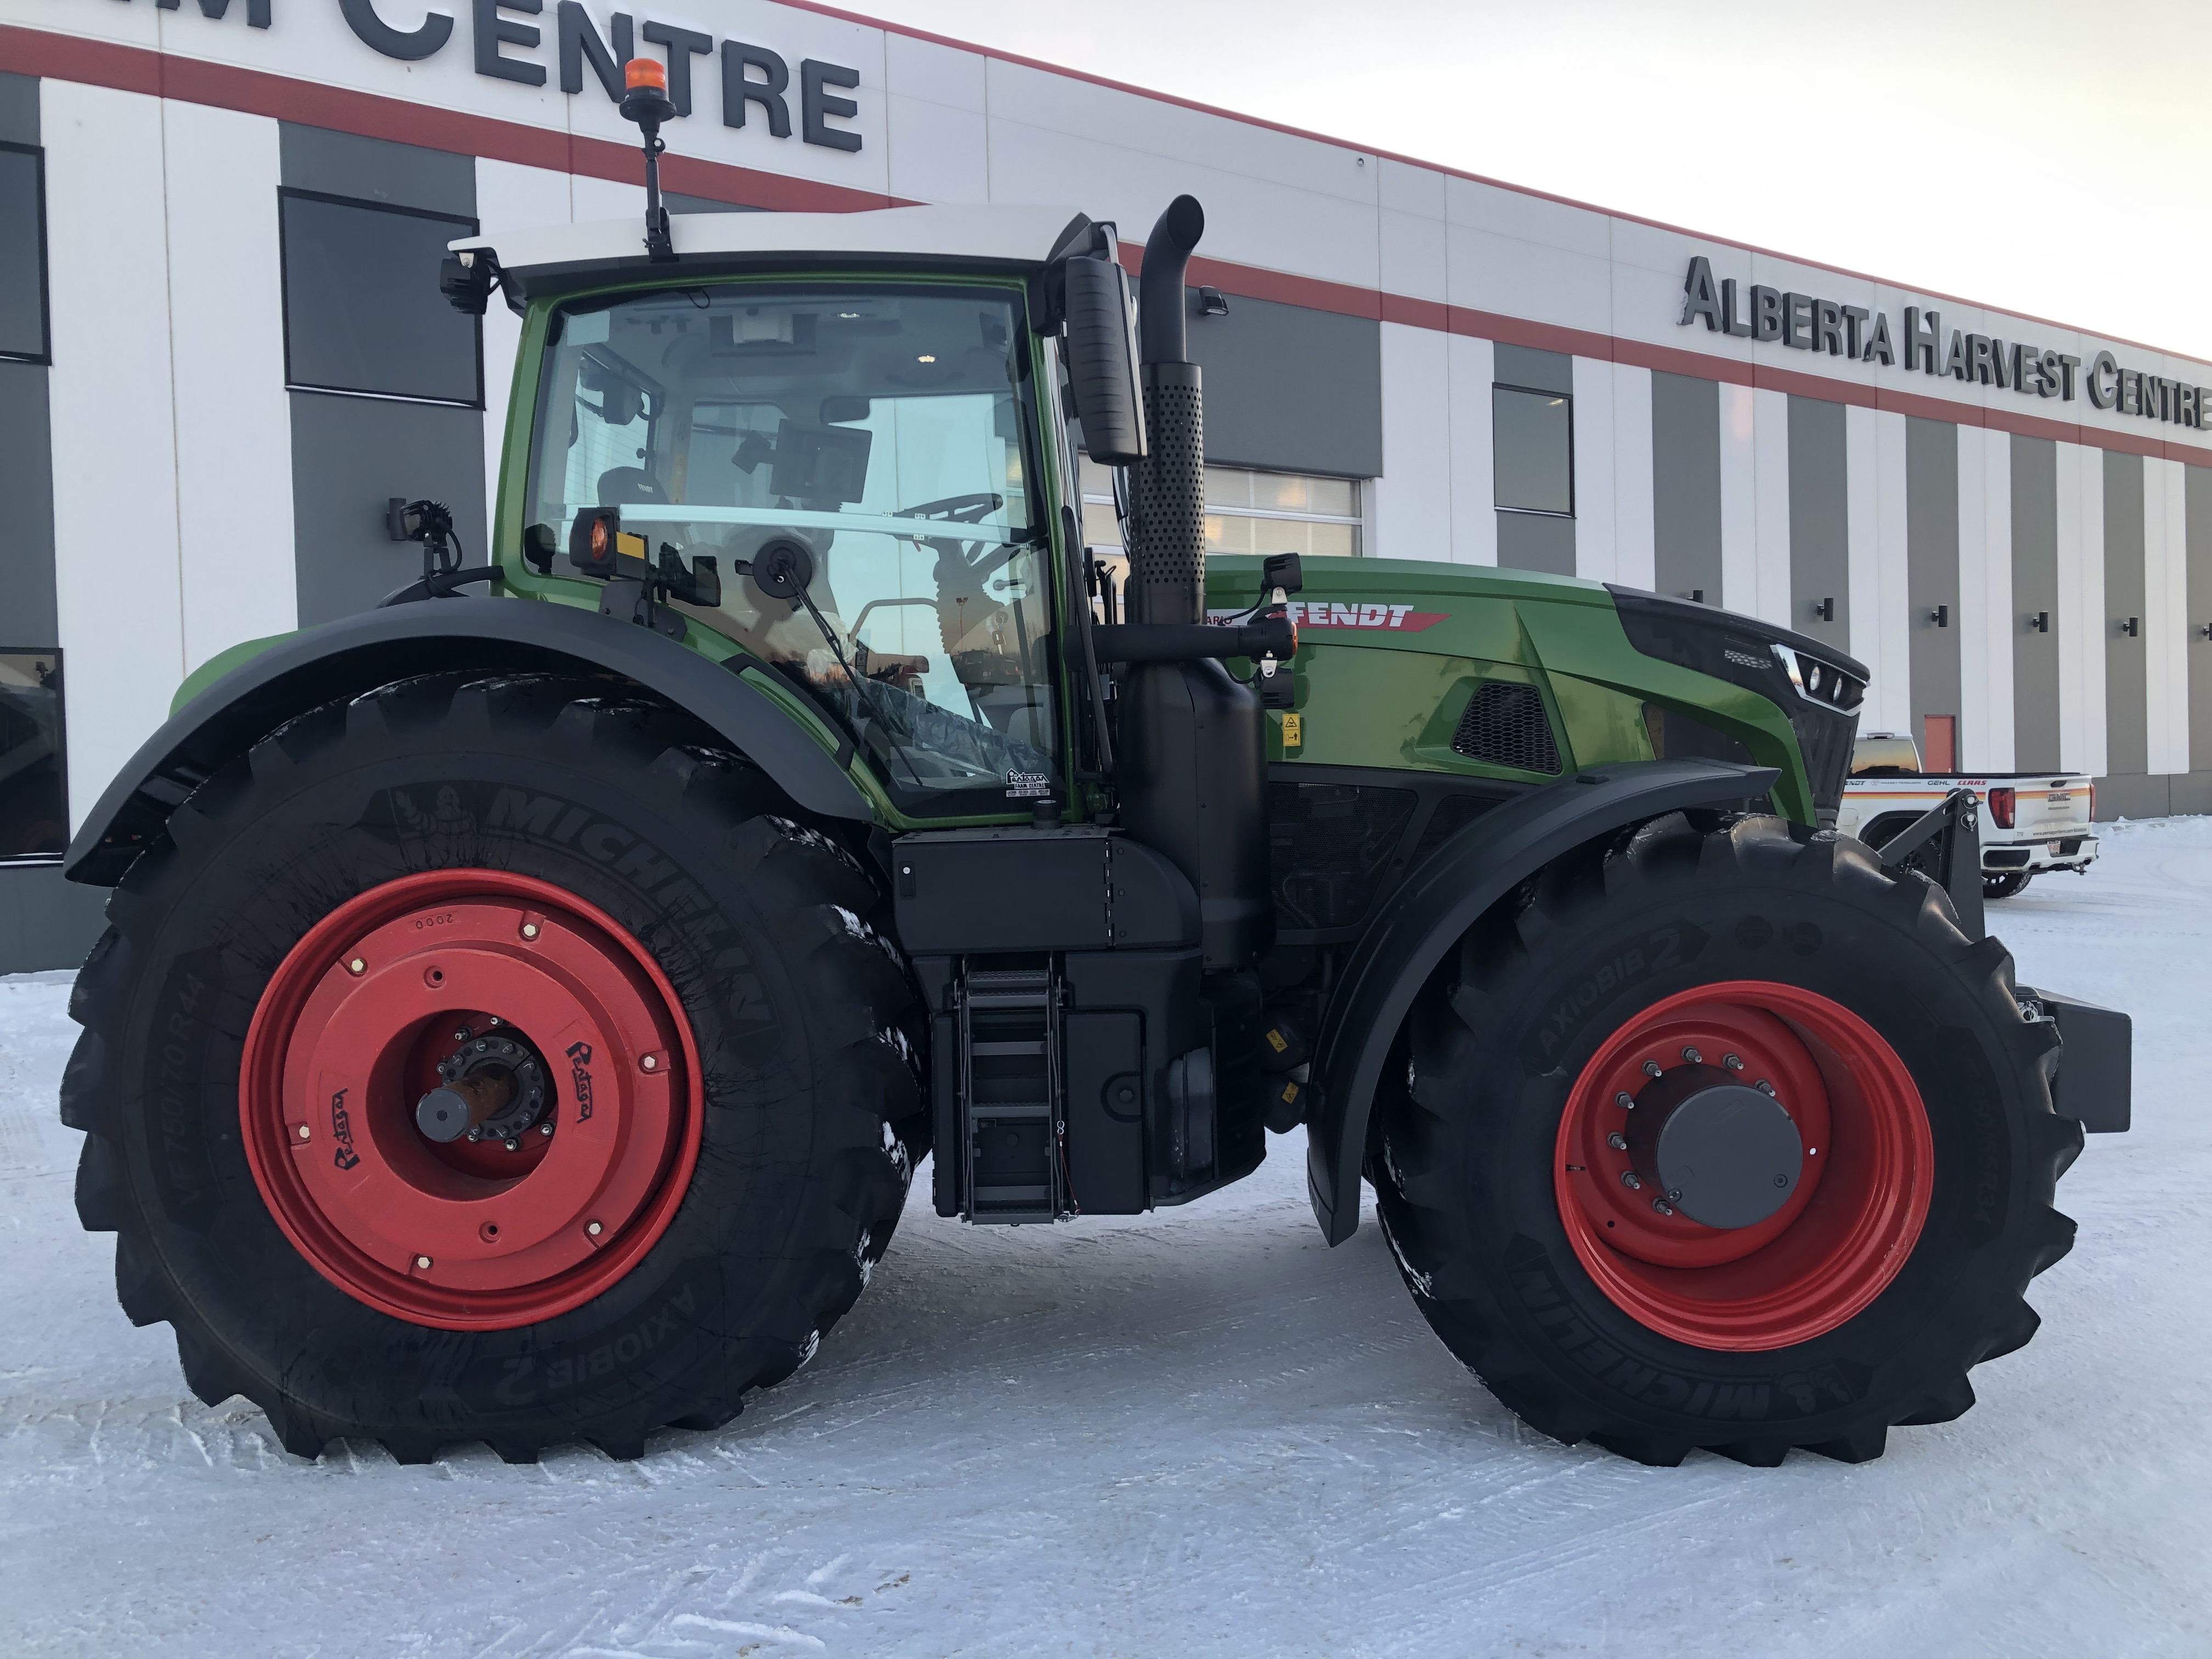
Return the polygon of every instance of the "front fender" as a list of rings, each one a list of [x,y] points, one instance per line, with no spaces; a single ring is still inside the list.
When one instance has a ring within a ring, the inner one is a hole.
[[[1309,1133],[1309,1187],[1314,1211],[1329,1244],[1341,1243],[1356,1231],[1359,1212],[1358,1188],[1373,1097],[1393,1044],[1417,995],[1446,954],[1484,912],[1551,860],[1594,839],[1669,811],[1741,802],[1764,795],[1778,779],[1777,770],[1712,760],[1684,758],[1616,763],[1529,791],[1491,810],[1438,848],[1395,892],[1355,947],[1323,1018],[1312,1075],[1322,1084],[1320,1115]]]
[[[443,671],[599,672],[618,676],[696,716],[772,777],[799,806],[820,816],[867,821],[872,809],[842,765],[767,696],[732,670],[752,660],[740,657],[723,665],[652,630],[575,607],[550,603],[472,597],[380,608],[297,633],[254,655],[202,690],[149,738],[110,784],[70,843],[63,865],[68,879],[92,885],[114,886],[137,855],[160,834],[171,812],[213,771],[299,714],[332,700],[356,696],[398,679]]]

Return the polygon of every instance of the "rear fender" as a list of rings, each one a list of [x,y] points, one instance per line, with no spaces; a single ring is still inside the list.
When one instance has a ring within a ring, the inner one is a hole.
[[[106,790],[64,854],[64,872],[73,882],[115,886],[139,852],[158,837],[171,814],[209,775],[299,714],[410,676],[453,670],[603,673],[621,678],[695,715],[773,778],[799,807],[823,817],[868,822],[871,808],[841,763],[766,695],[734,671],[752,660],[741,657],[723,665],[646,628],[565,605],[509,599],[451,599],[375,610],[291,635],[222,676],[191,700],[144,743]]]
[[[1324,1017],[1312,1074],[1322,1083],[1319,1120],[1309,1127],[1309,1187],[1315,1213],[1331,1246],[1347,1240],[1358,1228],[1362,1164],[1373,1098],[1389,1053],[1415,998],[1443,957],[1481,915],[1542,866],[1583,843],[1668,811],[1738,805],[1765,794],[1779,776],[1775,769],[1705,759],[1683,758],[1613,764],[1522,793],[1487,812],[1445,842],[1400,885],[1356,945]]]

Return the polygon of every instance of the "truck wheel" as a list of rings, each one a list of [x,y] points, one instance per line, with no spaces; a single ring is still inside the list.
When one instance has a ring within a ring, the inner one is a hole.
[[[767,780],[676,712],[588,681],[434,676],[313,710],[213,773],[126,874],[71,1002],[83,1032],[63,1083],[63,1117],[85,1133],[77,1200],[87,1229],[117,1232],[117,1290],[133,1323],[171,1322],[188,1383],[209,1404],[240,1393],[264,1409],[288,1449],[312,1457],[332,1437],[380,1441],[402,1462],[428,1461],[446,1443],[483,1439],[511,1462],[578,1437],[629,1457],[662,1425],[710,1427],[736,1414],[744,1392],[792,1373],[856,1297],[889,1241],[926,1136],[910,1042],[913,998],[900,958],[869,921],[878,895],[860,866],[825,836],[793,821]]]
[[[1405,1086],[1383,1098],[1373,1171],[1383,1226],[1420,1309],[1452,1351],[1533,1425],[1569,1443],[1589,1438],[1644,1463],[1673,1464],[1699,1446],[1767,1466],[1796,1446],[1856,1462],[1880,1455],[1890,1425],[1949,1421],[1972,1405],[1968,1368],[2025,1344],[2038,1325],[2022,1291],[2070,1246],[2074,1224],[2051,1208],[2055,1181],[2081,1147],[2081,1125],[2052,1115],[2053,1026],[2022,1015],[2002,946],[1963,937],[1941,891],[1920,877],[1887,871],[1861,843],[1755,817],[1701,831],[1677,813],[1556,865],[1474,928],[1416,1006]]]
[[[1985,874],[1982,879],[1984,900],[1996,900],[2012,897],[2025,890],[2032,879],[2032,872],[2011,872],[1994,875]]]

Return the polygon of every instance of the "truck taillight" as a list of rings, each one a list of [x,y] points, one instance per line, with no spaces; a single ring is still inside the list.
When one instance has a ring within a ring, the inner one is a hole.
[[[1989,789],[1987,801],[1992,821],[1996,827],[2007,830],[2014,829],[2015,815],[2015,790],[2010,787],[1997,787]]]
[[[2093,781],[2088,785],[2088,819],[2093,824],[2096,818],[2095,805],[2096,789]]]

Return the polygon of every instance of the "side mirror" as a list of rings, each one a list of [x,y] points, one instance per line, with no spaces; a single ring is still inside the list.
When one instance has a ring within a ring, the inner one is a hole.
[[[1135,325],[1126,274],[1115,260],[1097,255],[1074,255],[1065,260],[1066,355],[1070,386],[1087,452],[1094,461],[1110,466],[1126,465],[1144,458],[1146,450],[1143,409],[1137,380]]]

